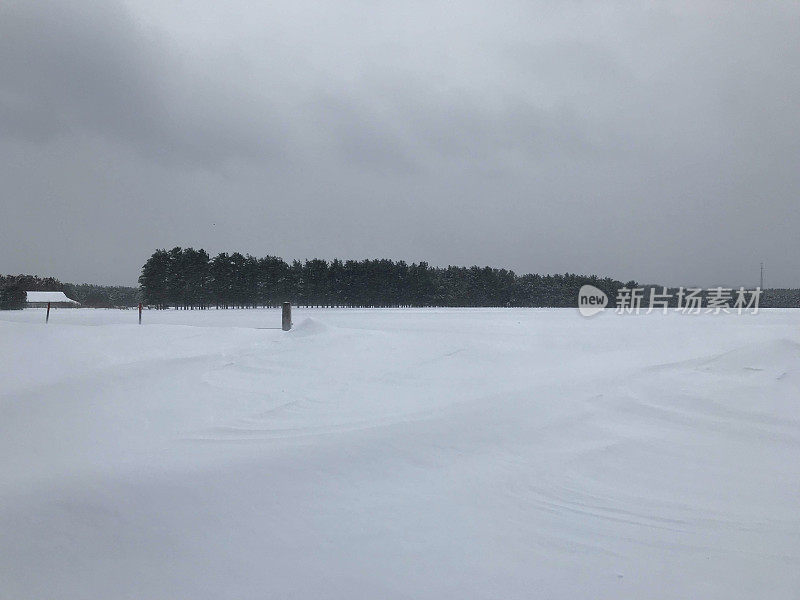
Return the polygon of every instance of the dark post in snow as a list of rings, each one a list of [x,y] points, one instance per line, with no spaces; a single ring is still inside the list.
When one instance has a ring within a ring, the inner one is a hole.
[[[51,306],[51,302],[48,302],[47,305],[46,319],[46,323],[50,322],[49,321],[49,317]]]
[[[142,303],[139,303],[138,306],[138,324],[141,325],[142,321]]]
[[[283,302],[282,307],[282,330],[286,331],[290,330],[292,325],[291,316],[291,306],[290,302]]]

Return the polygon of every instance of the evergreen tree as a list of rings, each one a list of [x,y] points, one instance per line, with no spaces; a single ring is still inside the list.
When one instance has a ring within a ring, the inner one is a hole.
[[[25,308],[27,299],[26,290],[15,283],[14,284],[0,285],[0,310],[19,310]]]
[[[169,303],[168,284],[169,267],[170,255],[165,249],[158,249],[151,256],[144,265],[139,280],[140,288],[142,292],[143,303],[154,307],[158,309],[163,309],[167,308]]]

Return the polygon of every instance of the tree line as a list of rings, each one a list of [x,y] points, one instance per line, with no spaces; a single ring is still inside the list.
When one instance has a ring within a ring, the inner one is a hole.
[[[54,277],[41,277],[33,275],[22,274],[18,275],[0,275],[0,309],[21,309],[25,307],[27,291],[62,291],[70,298],[77,301],[86,307],[105,308],[116,308],[136,306],[140,301],[140,292],[138,288],[127,286],[106,286],[85,283],[81,284],[63,283]]]
[[[436,306],[495,307],[575,307],[578,289],[586,283],[606,292],[613,301],[619,287],[637,285],[631,281],[626,284],[608,277],[568,274],[559,275],[517,274],[507,269],[486,267],[432,267],[427,262],[411,263],[384,259],[350,260],[331,260],[315,259],[287,262],[277,256],[255,257],[248,254],[222,252],[212,258],[205,250],[176,247],[170,250],[157,249],[143,265],[139,281],[144,303],[155,308],[203,309],[214,307],[222,309],[275,306],[286,300],[300,306],[341,307],[413,307]]]
[[[408,264],[384,259],[359,261],[323,260],[294,261],[290,264],[277,257],[255,258],[249,255],[221,253],[212,259],[204,250],[175,248],[155,251],[143,268],[139,287],[63,283],[56,278],[31,275],[0,275],[0,310],[25,308],[25,291],[61,291],[86,307],[110,308],[133,307],[142,301],[156,308],[207,308],[212,305],[221,308],[274,306],[285,300],[307,306],[492,306],[575,307],[578,289],[587,283],[605,291],[612,307],[622,283],[613,279],[582,275],[517,275],[511,271],[486,267],[431,267],[425,262]],[[761,296],[760,307],[800,308],[800,289],[766,289]],[[644,286],[647,299],[651,287],[661,292],[661,286],[651,284]],[[671,288],[670,306],[675,307],[676,289]],[[630,280],[624,286],[630,288],[640,287]]]

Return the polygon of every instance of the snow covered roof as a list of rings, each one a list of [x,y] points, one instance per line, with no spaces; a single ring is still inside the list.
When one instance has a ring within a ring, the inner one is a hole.
[[[57,291],[27,291],[27,303],[38,302],[54,302],[80,304],[79,303],[67,297],[63,292]]]

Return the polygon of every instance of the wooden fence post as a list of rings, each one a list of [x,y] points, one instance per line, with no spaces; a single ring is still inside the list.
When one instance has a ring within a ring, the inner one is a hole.
[[[139,303],[138,306],[138,324],[141,325],[142,321],[142,303]]]
[[[291,306],[290,302],[283,302],[282,307],[282,330],[286,331],[290,330],[292,325],[291,314]]]
[[[51,306],[51,302],[48,302],[47,304],[46,321],[46,325],[49,321],[49,317]]]

